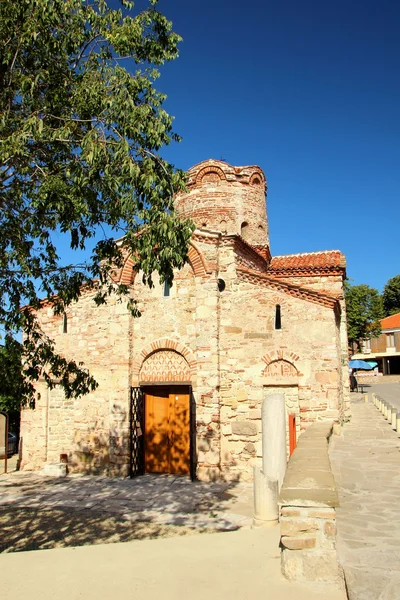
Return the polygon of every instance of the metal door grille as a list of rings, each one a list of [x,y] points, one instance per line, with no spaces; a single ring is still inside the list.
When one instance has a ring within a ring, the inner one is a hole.
[[[144,395],[140,387],[131,387],[130,410],[130,477],[132,478],[144,474]]]

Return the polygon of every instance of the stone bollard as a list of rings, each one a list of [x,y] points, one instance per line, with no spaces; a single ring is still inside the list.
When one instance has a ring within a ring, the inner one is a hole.
[[[381,412],[384,417],[385,409],[385,403],[382,399],[381,402]]]
[[[391,411],[391,421],[392,429],[395,430],[396,430],[397,422],[397,413],[396,409],[392,406]]]
[[[396,431],[400,433],[400,413],[397,413],[396,416]]]
[[[367,403],[368,403],[368,393],[364,394],[364,402]]]
[[[382,401],[380,397],[378,397],[378,408],[381,413],[382,411]]]

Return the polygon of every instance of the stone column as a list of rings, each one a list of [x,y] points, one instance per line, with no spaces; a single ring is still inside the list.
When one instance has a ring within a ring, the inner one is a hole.
[[[285,399],[284,394],[272,394],[263,401],[262,414],[262,470],[258,465],[254,465],[254,518],[253,525],[258,526],[265,526],[277,524],[279,518],[278,503],[278,494],[283,481],[286,469],[286,428]]]
[[[285,397],[283,393],[270,394],[263,402],[262,411],[262,449],[263,473],[271,479],[278,481],[278,488],[280,489],[285,475],[287,462],[286,457],[286,425],[285,402]]]

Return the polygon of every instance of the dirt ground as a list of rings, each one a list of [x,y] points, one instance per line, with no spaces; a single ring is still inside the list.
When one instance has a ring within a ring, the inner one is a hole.
[[[120,517],[102,513],[93,513],[93,511],[31,509],[8,506],[0,508],[0,553],[78,546],[161,538],[188,535],[194,535],[206,531],[210,534],[210,530],[180,526],[128,520]]]

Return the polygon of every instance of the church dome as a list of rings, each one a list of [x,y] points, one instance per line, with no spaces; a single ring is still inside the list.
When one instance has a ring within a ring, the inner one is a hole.
[[[234,167],[223,161],[210,159],[197,164],[188,170],[188,192],[179,194],[174,202],[178,214],[192,219],[198,228],[211,230],[230,235],[234,234],[239,235],[251,245],[264,246],[269,246],[269,238],[266,205],[266,181],[263,171],[257,166],[244,166]]]

